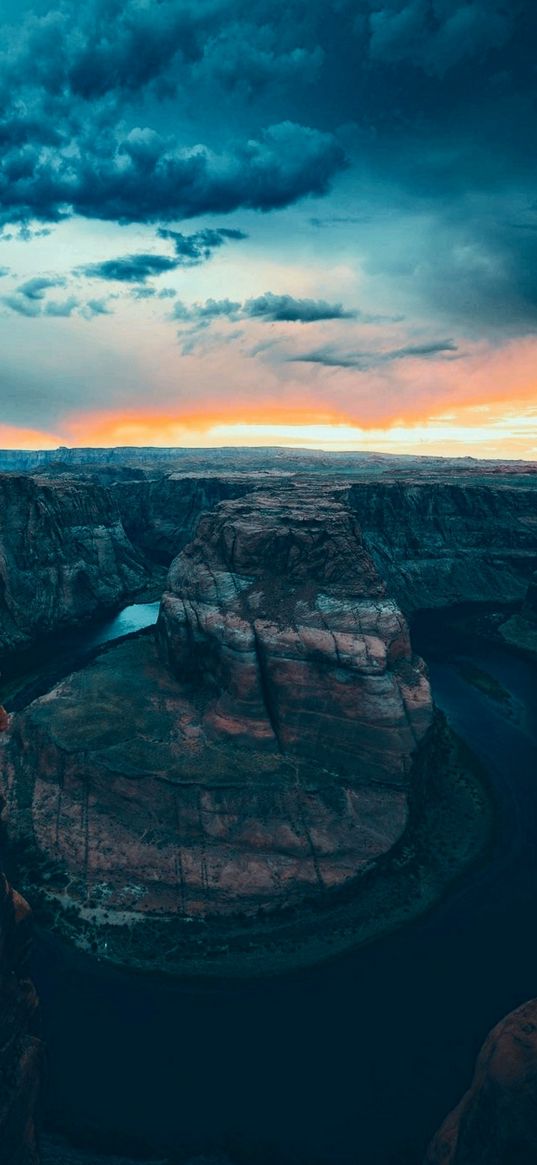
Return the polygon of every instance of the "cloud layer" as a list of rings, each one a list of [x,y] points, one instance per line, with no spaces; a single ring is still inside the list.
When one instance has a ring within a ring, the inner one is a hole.
[[[137,413],[154,383],[167,409],[239,407],[269,414],[285,394],[304,416],[311,407],[324,417],[411,417],[475,399],[476,367],[486,368],[490,392],[511,395],[511,375],[526,400],[526,348],[537,327],[537,223],[535,81],[536,6],[526,0],[337,0],[329,10],[323,0],[147,0],[51,0],[6,0],[0,24],[0,309],[7,417],[29,433],[59,423],[79,403]]]

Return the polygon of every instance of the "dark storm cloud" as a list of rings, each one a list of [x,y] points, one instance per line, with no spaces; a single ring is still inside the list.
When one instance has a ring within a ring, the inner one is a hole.
[[[443,75],[448,70],[467,58],[482,57],[491,49],[501,48],[512,35],[520,6],[515,2],[510,6],[503,0],[465,0],[456,4],[451,0],[378,0],[370,0],[369,30],[370,34],[369,50],[372,60],[392,63],[407,62],[422,68],[427,72]]]
[[[81,273],[90,278],[97,278],[110,281],[143,283],[150,277],[165,274],[175,269],[178,265],[177,261],[171,257],[153,254],[142,254],[131,255],[87,265],[81,268]]]
[[[71,140],[66,140],[64,151],[33,150],[23,173],[17,169],[18,153],[7,152],[0,174],[0,200],[2,221],[31,218],[55,221],[74,213],[90,218],[112,219],[121,222],[153,222],[159,219],[187,218],[206,213],[226,213],[242,207],[265,211],[290,204],[307,194],[323,194],[345,160],[344,151],[332,135],[286,121],[263,130],[258,138],[234,144],[225,152],[217,154],[202,146],[186,149],[152,131],[133,129],[124,138],[107,131],[98,138],[82,133],[73,149]]]
[[[320,0],[290,0],[284,5],[255,0],[63,0],[3,31],[0,70],[0,223],[16,223],[29,234],[72,214],[121,222],[171,223],[177,265],[198,265],[223,243],[175,230],[176,223],[203,214],[226,214],[243,207],[268,212],[291,205],[309,194],[326,196],[326,214],[314,207],[314,225],[349,233],[365,222],[412,213],[432,223],[433,246],[411,239],[403,267],[385,250],[376,272],[387,280],[410,279],[413,300],[443,318],[446,331],[464,317],[475,333],[498,328],[514,332],[533,328],[536,321],[535,258],[530,240],[531,228],[506,227],[535,202],[535,54],[537,7],[526,0],[339,0],[329,8]],[[330,204],[330,192],[350,161],[355,182],[346,201]],[[277,240],[285,246],[285,223]]]
[[[228,299],[216,300],[210,299],[203,303],[189,305],[179,302],[175,305],[173,318],[180,321],[205,323],[217,317],[227,317],[231,319],[246,318],[268,322],[312,323],[324,320],[336,320],[355,319],[358,313],[345,308],[340,304],[331,304],[324,300],[298,299],[290,295],[278,295],[267,292],[260,296],[249,299],[242,304]]]
[[[453,354],[458,351],[458,347],[453,340],[448,339],[420,345],[411,345],[390,351],[374,353],[368,352],[343,351],[331,345],[327,345],[308,352],[287,357],[288,362],[295,363],[309,363],[322,365],[327,367],[353,369],[364,371],[389,363],[408,358],[423,359],[442,357],[447,359],[454,358]]]
[[[230,240],[239,241],[246,239],[248,235],[239,229],[223,228],[207,228],[189,235],[170,229],[160,228],[158,232],[159,237],[173,242],[178,261],[176,266],[196,266],[210,259],[214,250],[218,249]]]

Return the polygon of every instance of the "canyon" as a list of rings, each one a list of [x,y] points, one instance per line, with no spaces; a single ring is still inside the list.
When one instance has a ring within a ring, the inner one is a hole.
[[[141,589],[148,580],[148,571],[139,553],[128,539],[109,491],[96,484],[70,480],[49,481],[22,475],[0,475],[0,661],[9,653],[29,646],[39,637],[65,626],[76,626],[102,612],[116,608],[131,594]]]
[[[450,863],[420,891],[420,911],[478,856],[488,836],[488,804],[475,777],[463,786],[460,758],[435,713],[426,668],[412,646],[408,619],[425,608],[497,608],[496,634],[526,656],[534,652],[537,554],[537,468],[468,462],[456,467],[439,459],[353,458],[280,451],[214,451],[215,456],[158,454],[96,451],[73,451],[54,456],[0,458],[10,469],[0,476],[0,666],[7,676],[19,654],[71,627],[77,628],[149,591],[163,593],[157,629],[101,649],[0,725],[1,785],[11,857],[41,921],[84,950],[121,965],[178,974],[271,972],[314,961],[383,932],[348,913],[361,885],[366,914],[386,915],[390,926],[413,916],[406,900],[390,920],[388,905],[394,880],[413,881],[417,850],[412,847],[446,774],[447,789],[456,771],[457,811],[472,837],[457,852],[454,806],[448,805],[449,835],[430,833],[430,849],[450,850]],[[39,1079],[40,1044],[35,1032],[35,1001],[14,936],[16,916],[27,933],[24,902],[4,885],[2,915],[6,1014],[16,1019],[0,1068],[22,1084],[29,1105],[13,1100],[9,1117],[22,1148],[12,1165],[34,1165],[33,1107]],[[429,1161],[471,1161],[453,1148],[459,1113],[438,1136]],[[368,899],[379,871],[390,891]]]
[[[336,490],[327,490],[322,500],[308,486],[293,485],[224,502],[199,522],[196,536],[171,563],[156,633],[109,648],[16,716],[5,755],[3,779],[11,839],[46,876],[46,901],[67,918],[76,910],[95,942],[114,949],[113,927],[125,929],[124,948],[149,946],[140,930],[147,923],[170,924],[169,942],[182,939],[174,924],[217,914],[248,914],[284,906],[344,884],[395,844],[406,828],[413,756],[432,724],[433,708],[424,666],[412,651],[406,620],[384,586],[362,542],[359,526]],[[153,949],[144,961],[159,962]]]

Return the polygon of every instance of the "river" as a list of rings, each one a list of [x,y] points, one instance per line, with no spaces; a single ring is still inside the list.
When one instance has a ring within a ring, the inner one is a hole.
[[[504,650],[456,639],[438,617],[418,622],[413,632],[417,648],[428,659],[436,702],[485,765],[498,802],[498,828],[492,855],[425,918],[373,945],[308,971],[271,980],[207,985],[166,981],[107,969],[42,933],[36,943],[33,972],[41,1000],[43,1028],[48,1047],[47,1115],[51,1122],[99,1136],[106,1146],[199,1154],[222,1149],[238,1165],[419,1165],[428,1139],[467,1086],[477,1050],[490,1027],[510,1009],[537,993],[537,856],[537,689],[534,666]],[[142,624],[146,615],[132,609],[108,624],[108,640]],[[93,651],[98,641],[83,645]]]

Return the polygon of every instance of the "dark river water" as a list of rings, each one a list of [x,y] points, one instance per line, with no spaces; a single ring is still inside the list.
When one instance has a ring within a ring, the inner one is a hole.
[[[44,1032],[48,1046],[47,1112],[52,1123],[100,1136],[102,1145],[199,1155],[222,1150],[239,1165],[419,1165],[429,1138],[468,1084],[475,1055],[487,1031],[506,1012],[537,993],[537,857],[537,687],[533,665],[501,649],[459,642],[436,621],[422,621],[413,632],[417,647],[429,662],[435,700],[484,764],[498,799],[498,827],[494,850],[486,864],[470,875],[426,918],[372,946],[306,972],[261,982],[204,986],[110,971],[41,934],[35,948],[34,975],[41,999]],[[132,611],[119,617],[122,635],[128,621],[144,615]],[[481,672],[495,678],[501,689],[475,679]]]

